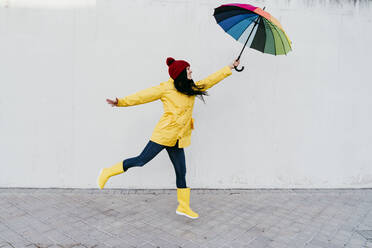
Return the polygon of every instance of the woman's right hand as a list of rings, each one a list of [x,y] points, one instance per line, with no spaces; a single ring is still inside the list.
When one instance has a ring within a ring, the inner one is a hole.
[[[113,107],[117,106],[118,102],[118,98],[117,97],[115,101],[114,101],[110,99],[106,99],[107,103],[111,105],[113,106],[111,107]]]

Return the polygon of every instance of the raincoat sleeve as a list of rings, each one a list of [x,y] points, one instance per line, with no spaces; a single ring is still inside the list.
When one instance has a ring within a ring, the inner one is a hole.
[[[202,91],[204,91],[210,88],[228,76],[232,74],[231,68],[228,66],[226,66],[224,67],[218,71],[210,75],[206,78],[202,80],[196,82],[194,83],[198,86],[202,86],[203,87]]]
[[[160,99],[162,96],[164,91],[165,85],[164,83],[160,83],[162,84],[156,86],[145,89],[138,92],[130,95],[123,98],[118,99],[118,103],[117,106],[120,107],[124,107],[137,105],[146,103],[154,101]]]

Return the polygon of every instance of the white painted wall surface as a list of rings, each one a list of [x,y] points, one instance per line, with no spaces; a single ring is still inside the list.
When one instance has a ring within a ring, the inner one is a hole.
[[[128,108],[112,108],[104,101],[108,97],[123,97],[142,89],[156,85],[169,79],[165,62],[167,56],[189,61],[192,67],[194,80],[201,79],[233,61],[243,46],[222,31],[213,18],[213,9],[224,2],[211,0],[195,1],[162,1],[138,0],[82,1],[78,4],[43,6],[40,0],[33,2],[9,0],[0,0],[0,187],[63,187],[94,188],[100,168],[139,154],[147,143],[154,127],[162,113],[161,101]],[[248,3],[263,7],[280,21],[293,43],[293,51],[287,56],[273,56],[247,48],[240,62],[247,68],[241,73],[236,72],[210,90],[205,105],[197,99],[194,110],[195,126],[191,146],[186,148],[187,182],[190,188],[349,188],[372,187],[372,88],[371,71],[372,45],[372,3],[367,1],[282,1],[252,1]],[[167,153],[163,152],[143,168],[133,168],[126,173],[112,178],[106,186],[115,188],[175,188],[175,174]]]

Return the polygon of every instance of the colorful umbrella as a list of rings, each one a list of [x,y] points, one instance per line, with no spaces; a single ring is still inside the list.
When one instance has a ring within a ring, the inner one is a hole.
[[[237,59],[238,61],[246,45],[261,52],[276,55],[286,54],[293,49],[291,49],[291,42],[287,36],[278,20],[276,19],[263,9],[247,4],[226,4],[214,9],[214,16],[218,24],[230,35],[237,41],[244,43],[244,45]],[[244,70],[244,65],[241,69],[235,68],[238,72]]]

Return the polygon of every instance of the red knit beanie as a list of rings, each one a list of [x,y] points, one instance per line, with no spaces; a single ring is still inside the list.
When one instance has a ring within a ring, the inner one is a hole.
[[[166,65],[167,64],[169,68],[168,70],[169,74],[172,79],[176,79],[179,75],[179,74],[187,67],[191,65],[187,62],[183,60],[176,60],[170,57],[168,57],[166,61]]]

